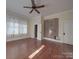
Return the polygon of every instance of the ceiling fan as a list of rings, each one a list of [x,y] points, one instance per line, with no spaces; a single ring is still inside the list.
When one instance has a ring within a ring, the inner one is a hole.
[[[41,13],[36,9],[45,7],[45,5],[36,6],[35,1],[33,0],[31,0],[32,4],[32,7],[26,6],[22,7],[25,8],[32,8],[32,10],[28,13],[32,13],[34,9],[39,15]]]

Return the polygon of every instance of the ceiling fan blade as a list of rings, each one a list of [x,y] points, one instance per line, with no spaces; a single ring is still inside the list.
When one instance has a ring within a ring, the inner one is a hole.
[[[33,8],[31,7],[25,6],[22,8]]]
[[[32,13],[33,12],[33,8],[32,10],[28,13]]]
[[[35,1],[33,0],[31,0],[32,4],[32,6],[35,6]]]
[[[39,15],[40,13],[36,8],[35,10]]]
[[[41,8],[46,6],[44,5],[40,5],[42,6],[36,6],[36,8]]]

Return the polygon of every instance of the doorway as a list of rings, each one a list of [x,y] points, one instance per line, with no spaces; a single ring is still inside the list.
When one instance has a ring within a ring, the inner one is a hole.
[[[38,35],[37,31],[38,33],[38,25],[36,25],[38,24],[34,25],[34,37],[37,38],[37,33]]]

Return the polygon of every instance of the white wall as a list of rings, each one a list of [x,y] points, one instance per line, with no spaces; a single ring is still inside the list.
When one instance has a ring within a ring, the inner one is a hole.
[[[25,37],[29,38],[28,37],[34,38],[34,25],[37,24],[38,26],[38,35],[37,39],[41,40],[42,34],[43,34],[42,31],[43,25],[42,27],[43,23],[43,19],[44,20],[55,18],[59,18],[59,39],[61,39],[57,42],[63,42],[69,44],[73,44],[73,22],[72,24],[73,20],[73,11],[72,10],[68,10],[68,11],[61,12],[56,14],[51,14],[53,15],[46,16],[42,18],[41,15],[38,15],[33,17],[29,19],[24,17],[21,17],[14,13],[13,15],[13,13],[9,13],[9,15],[7,12],[8,16],[17,18],[22,20],[26,20],[28,27],[27,31],[28,29],[27,33],[28,31],[27,35],[24,36],[24,35],[20,37],[8,39],[6,40],[9,41],[14,40],[22,38],[27,38]],[[64,37],[63,32],[66,32],[67,36],[66,34]],[[53,40],[51,39],[49,38],[49,40]],[[8,18],[7,16],[6,18]]]
[[[56,14],[54,14],[47,16],[44,17],[44,20],[48,19],[59,18],[59,37],[60,41],[68,44],[73,44],[73,11],[72,10],[68,10],[68,11],[61,12]],[[63,32],[67,33],[66,34],[64,37]]]
[[[11,41],[21,39],[25,38],[29,38],[29,30],[28,26],[29,28],[28,23],[29,25],[28,20],[29,20],[28,17],[23,17],[20,15],[14,12],[8,11],[6,11],[6,15],[7,13],[6,17],[6,21],[8,21],[12,18],[13,18],[23,21],[27,23],[27,34],[25,35],[15,36],[17,37],[11,38],[6,35],[6,41]],[[6,27],[7,27],[7,26],[6,25]]]
[[[41,15],[39,15],[32,17],[29,21],[29,29],[30,37],[33,38],[34,38],[34,25],[36,25],[37,23],[38,27],[38,33],[37,31],[38,35],[37,33],[37,39],[40,40],[41,40]]]

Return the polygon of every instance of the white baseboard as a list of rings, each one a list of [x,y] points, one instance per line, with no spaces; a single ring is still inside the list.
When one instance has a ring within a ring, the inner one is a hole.
[[[51,41],[62,43],[64,42],[62,41],[49,38],[45,37],[42,39],[45,39]]]
[[[69,44],[70,45],[74,45],[72,44],[66,43],[61,40],[57,40],[45,37],[43,39],[55,42],[62,43]]]
[[[21,37],[12,38],[8,38],[7,37],[6,42],[12,41],[19,40],[26,38],[30,38],[29,37],[23,36]]]

